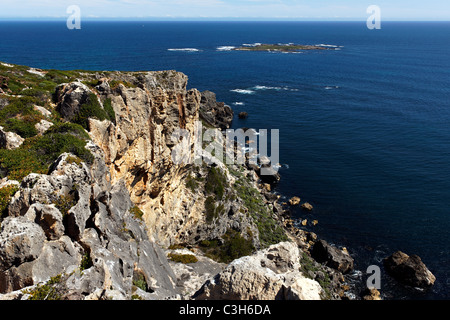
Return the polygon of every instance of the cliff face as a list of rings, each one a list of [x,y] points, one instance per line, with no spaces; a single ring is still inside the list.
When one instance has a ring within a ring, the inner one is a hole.
[[[12,146],[0,150],[0,190],[5,196],[2,206],[2,222],[0,232],[0,293],[8,293],[6,299],[40,298],[49,288],[54,298],[75,299],[128,299],[135,297],[146,299],[190,298],[209,277],[213,277],[231,261],[289,239],[303,246],[308,246],[302,239],[289,236],[280,221],[283,211],[274,194],[263,191],[258,171],[241,165],[226,165],[222,163],[175,164],[172,155],[177,143],[171,136],[175,130],[182,129],[194,138],[198,120],[226,129],[232,119],[232,110],[215,101],[215,94],[187,89],[187,75],[173,71],[149,72],[94,72],[41,70],[30,73],[27,67],[1,64],[0,69],[6,80],[1,98],[0,123],[3,127],[2,146]],[[292,270],[272,270],[277,276],[267,278],[268,283],[276,282],[282,298],[297,299],[323,296],[320,287],[314,280],[301,282],[313,292],[303,296],[300,283],[283,282],[285,271],[294,276],[298,271],[299,248],[295,248],[293,257],[282,256],[285,261],[294,261]],[[179,267],[185,259],[201,260],[201,267]],[[246,261],[248,269],[260,270],[257,257]],[[190,153],[194,152],[193,139],[184,141]],[[7,137],[21,138],[20,145],[10,142]],[[203,151],[205,157],[215,159],[210,153]],[[244,289],[235,283],[237,292]],[[176,248],[184,248],[181,255]]]

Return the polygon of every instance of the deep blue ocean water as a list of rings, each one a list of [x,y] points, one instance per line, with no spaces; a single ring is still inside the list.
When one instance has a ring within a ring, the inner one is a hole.
[[[313,213],[293,212],[296,217],[309,220],[318,219],[319,225],[309,228],[326,240],[346,247],[356,259],[356,276],[364,280],[366,267],[372,264],[382,266],[381,259],[397,250],[419,255],[438,279],[430,290],[420,291],[400,286],[383,274],[381,292],[388,299],[450,299],[450,289],[450,22],[383,22],[381,30],[368,30],[364,22],[83,22],[81,30],[68,30],[64,22],[0,22],[0,61],[42,68],[134,71],[175,69],[189,75],[189,87],[216,92],[218,99],[232,106],[236,114],[241,111],[249,112],[248,120],[234,120],[233,128],[280,129],[280,158],[282,179],[276,190],[287,199],[295,195],[314,205]],[[254,43],[288,43],[337,45],[339,50],[313,51],[296,54],[226,51],[217,48]],[[185,48],[197,50],[168,50]]]

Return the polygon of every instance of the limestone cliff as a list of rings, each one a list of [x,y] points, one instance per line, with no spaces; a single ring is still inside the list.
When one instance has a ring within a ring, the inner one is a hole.
[[[187,75],[174,71],[142,72],[101,72],[40,70],[30,73],[28,67],[0,64],[0,71],[5,81],[1,95],[0,122],[2,128],[0,138],[0,191],[5,198],[1,203],[2,224],[0,230],[0,295],[4,299],[138,299],[189,299],[202,287],[216,297],[208,279],[222,272],[221,279],[232,281],[234,274],[226,264],[245,256],[255,256],[244,260],[248,268],[263,273],[265,267],[258,265],[263,255],[269,264],[275,250],[284,252],[278,260],[288,261],[290,270],[271,270],[271,275],[254,274],[254,278],[263,277],[278,288],[270,298],[306,299],[325,297],[317,281],[303,279],[299,258],[306,254],[302,250],[311,246],[305,232],[297,229],[290,233],[285,227],[288,222],[276,195],[266,191],[257,167],[204,162],[194,164],[176,163],[172,156],[178,142],[171,135],[179,129],[194,137],[199,123],[227,128],[232,120],[232,111],[217,101],[214,94],[187,88]],[[185,139],[191,157],[194,151],[193,140]],[[203,149],[202,155],[209,159],[216,157]],[[280,247],[265,249],[281,242],[286,243]],[[340,279],[335,276],[335,287],[339,287]],[[236,281],[236,292],[243,290]],[[257,293],[239,298],[258,297]]]

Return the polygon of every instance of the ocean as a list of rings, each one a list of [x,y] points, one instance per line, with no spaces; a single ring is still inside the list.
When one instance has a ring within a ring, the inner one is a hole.
[[[232,128],[280,129],[280,171],[282,178],[276,189],[284,201],[296,195],[315,206],[311,214],[294,208],[292,215],[299,219],[318,220],[318,225],[306,227],[331,243],[346,247],[355,259],[355,272],[350,276],[358,283],[363,283],[368,265],[382,266],[382,259],[397,250],[419,255],[437,279],[434,287],[423,291],[401,286],[383,273],[380,292],[385,299],[450,299],[450,293],[450,138],[450,22],[383,22],[381,30],[368,30],[365,22],[167,22],[148,21],[118,22],[82,21],[82,30],[67,30],[65,21],[2,21],[0,25],[0,61],[31,66],[37,68],[134,71],[147,70],[177,70],[189,75],[189,88],[212,91],[237,113],[245,110],[250,115],[244,120],[235,118]],[[283,53],[232,51],[231,47],[257,43],[287,43],[332,45],[331,50]]]

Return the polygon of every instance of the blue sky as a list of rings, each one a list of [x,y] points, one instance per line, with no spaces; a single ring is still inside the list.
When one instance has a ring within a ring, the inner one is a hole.
[[[271,19],[326,20],[366,20],[369,15],[365,10],[371,5],[377,5],[381,8],[382,20],[450,20],[450,0],[292,0],[0,0],[0,18],[63,18],[68,17],[66,10],[69,5],[77,5],[81,8],[82,18],[135,18],[139,19],[154,18],[172,19],[177,18],[204,18],[208,19],[225,18],[242,19],[246,18],[266,20]]]

